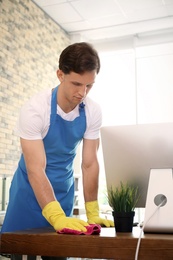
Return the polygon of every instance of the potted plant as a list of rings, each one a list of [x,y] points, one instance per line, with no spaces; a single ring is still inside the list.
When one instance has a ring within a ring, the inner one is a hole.
[[[133,225],[133,221],[135,214],[135,208],[138,201],[139,200],[138,187],[130,184],[128,182],[126,183],[120,182],[120,185],[117,187],[112,187],[108,189],[108,202],[111,207],[114,211],[112,212],[114,220],[116,232],[132,232]]]

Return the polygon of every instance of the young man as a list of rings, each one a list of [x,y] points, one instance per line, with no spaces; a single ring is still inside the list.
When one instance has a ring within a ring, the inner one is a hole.
[[[20,137],[22,152],[20,160],[11,185],[9,202],[5,218],[1,232],[13,231],[31,228],[45,227],[52,225],[56,231],[60,230],[64,228],[69,228],[85,232],[88,224],[94,223],[106,226],[113,226],[113,222],[99,217],[99,207],[97,203],[99,167],[97,156],[97,152],[99,145],[99,131],[101,124],[101,112],[99,106],[87,96],[95,81],[96,76],[100,69],[100,61],[97,53],[90,44],[82,42],[73,44],[64,49],[60,56],[57,76],[60,82],[59,86],[51,90],[44,91],[36,95],[32,98],[22,107],[18,124],[18,133]],[[72,217],[74,197],[74,187],[73,164],[77,148],[82,139],[83,140],[82,157],[82,167],[83,187],[87,222]]]

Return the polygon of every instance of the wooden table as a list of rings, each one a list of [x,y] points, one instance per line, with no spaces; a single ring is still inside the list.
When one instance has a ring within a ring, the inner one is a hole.
[[[128,260],[135,259],[135,252],[140,232],[140,228],[136,227],[133,229],[133,233],[115,233],[115,228],[102,228],[100,235],[79,235],[57,234],[52,228],[34,229],[11,233],[3,233],[1,236],[1,253],[28,255],[35,255],[62,256],[73,257],[90,258],[109,259],[123,260],[127,259]],[[138,260],[173,260],[173,234],[142,234],[142,236]]]

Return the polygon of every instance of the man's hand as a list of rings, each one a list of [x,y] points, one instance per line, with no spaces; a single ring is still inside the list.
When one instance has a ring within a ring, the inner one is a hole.
[[[93,201],[89,202],[86,202],[85,205],[86,213],[89,225],[90,224],[100,224],[101,226],[112,227],[114,226],[114,222],[113,221],[102,218],[99,217],[99,208],[98,201]]]
[[[46,218],[49,223],[53,226],[56,231],[59,231],[63,229],[64,228],[69,228],[74,230],[86,232],[87,231],[86,226],[88,226],[88,223],[84,221],[77,218],[67,217],[66,216],[60,205],[58,201],[52,201],[45,206],[42,211],[43,216]]]

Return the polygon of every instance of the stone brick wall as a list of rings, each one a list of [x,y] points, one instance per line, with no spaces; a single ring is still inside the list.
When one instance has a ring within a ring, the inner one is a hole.
[[[14,133],[14,128],[16,123],[20,108],[24,102],[34,94],[39,91],[46,88],[51,88],[57,85],[58,81],[56,77],[56,71],[58,67],[58,60],[60,52],[70,43],[70,38],[56,23],[30,0],[0,0],[0,84],[0,174],[13,174],[14,168],[16,167],[20,154],[19,138]]]

